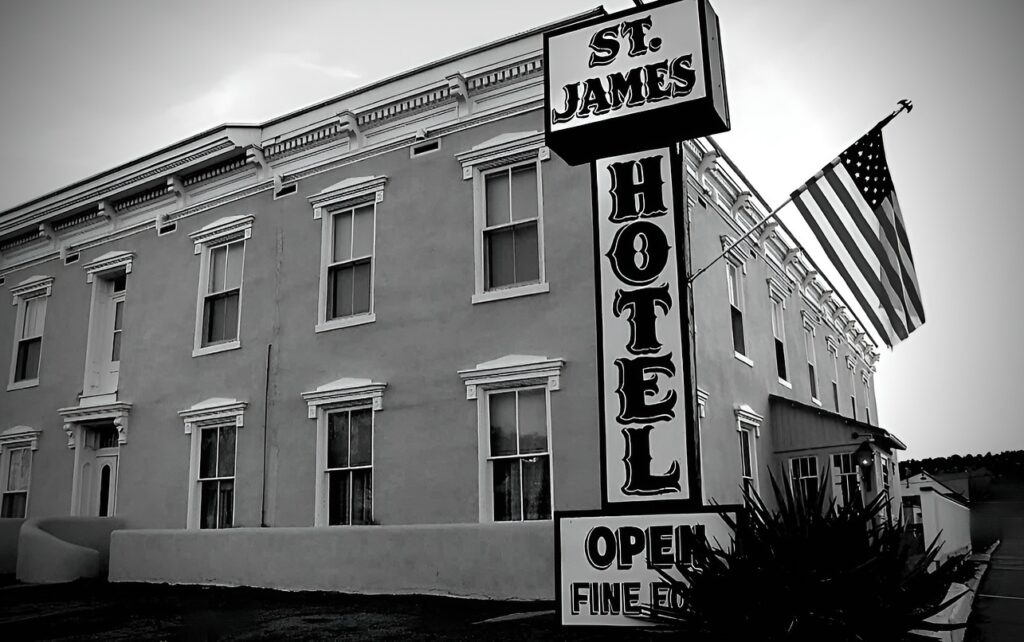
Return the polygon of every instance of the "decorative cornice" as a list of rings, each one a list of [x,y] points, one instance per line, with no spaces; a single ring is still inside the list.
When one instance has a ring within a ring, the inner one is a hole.
[[[388,179],[388,176],[367,176],[363,177],[348,178],[326,188],[308,199],[313,208],[313,215],[315,220],[320,220],[324,209],[349,204],[366,201],[376,203],[382,202],[384,197],[384,188]]]
[[[51,295],[54,278],[49,276],[37,275],[21,281],[18,285],[11,287],[12,301],[12,305],[17,305],[19,300]]]
[[[701,388],[697,386],[696,393],[698,409],[698,414],[700,418],[704,418],[706,415],[706,405],[709,398],[709,393]]]
[[[243,169],[247,166],[245,155],[229,158],[223,161],[188,174],[184,175],[180,178],[182,186],[189,187],[208,180]]]
[[[535,131],[502,134],[473,147],[469,150],[455,154],[455,158],[460,162],[463,168],[463,180],[472,179],[474,169],[482,171],[498,166],[531,159],[548,160],[551,154],[545,144],[544,134]]]
[[[93,283],[95,275],[106,271],[123,268],[127,274],[132,272],[132,266],[134,258],[134,253],[121,251],[119,252],[110,252],[99,257],[87,263],[82,266],[86,273],[86,280],[89,284]]]
[[[244,412],[248,402],[233,399],[219,398],[211,398],[193,405],[188,409],[177,412],[184,422],[184,431],[186,435],[192,434],[193,429],[211,425],[231,424],[238,428],[244,427]]]
[[[457,372],[466,384],[466,400],[477,399],[478,387],[493,389],[516,387],[537,383],[546,385],[549,391],[556,391],[560,389],[560,375],[565,361],[561,359],[550,359],[545,356],[519,355],[508,355],[501,358],[479,364],[474,368]]]
[[[543,56],[537,56],[532,58],[473,76],[467,80],[467,87],[470,93],[478,93],[491,90],[514,82],[540,76],[543,72]]]
[[[325,410],[369,403],[374,411],[381,411],[383,394],[387,384],[359,378],[342,378],[329,383],[319,386],[315,390],[301,393],[302,398],[307,402],[307,418],[316,419],[317,411],[321,409]]]
[[[62,418],[64,430],[68,437],[68,449],[74,449],[76,445],[74,428],[76,424],[81,424],[100,420],[111,419],[118,434],[118,444],[126,444],[128,425],[127,421],[133,404],[125,402],[114,402],[102,404],[70,407],[59,409],[58,412]]]
[[[0,455],[6,450],[18,446],[27,446],[33,451],[38,450],[38,438],[43,431],[22,425],[20,425],[4,430],[0,435]]]
[[[194,243],[194,254],[200,254],[203,245],[207,245],[216,242],[228,242],[239,239],[250,239],[254,217],[250,215],[244,216],[230,216],[219,219],[188,235]]]
[[[827,349],[838,354],[839,345],[841,341],[837,339],[831,334],[826,334],[825,339],[827,345]]]
[[[748,404],[738,404],[733,408],[737,419],[737,428],[742,429],[744,425],[751,426],[755,429],[756,436],[760,436],[760,427],[764,420],[764,417],[756,412]]]
[[[188,207],[168,214],[164,217],[164,223],[176,222],[180,220],[223,205],[236,201],[261,192],[273,189],[274,183],[272,178],[255,184]]]

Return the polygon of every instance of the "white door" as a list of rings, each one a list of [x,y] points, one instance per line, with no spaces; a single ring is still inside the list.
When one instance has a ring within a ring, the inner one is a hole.
[[[116,452],[104,454],[103,450],[97,451],[93,467],[90,496],[92,500],[89,514],[102,517],[115,515],[116,497],[116,487],[118,456]]]

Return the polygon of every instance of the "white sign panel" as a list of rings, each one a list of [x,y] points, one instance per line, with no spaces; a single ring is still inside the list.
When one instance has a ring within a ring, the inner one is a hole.
[[[662,569],[671,576],[678,578],[677,565],[689,564],[694,545],[705,538],[713,545],[728,548],[733,532],[718,512],[680,514],[607,516],[558,516],[559,595],[558,602],[562,624],[639,626],[647,623],[640,617],[642,607],[653,605],[665,607],[678,602],[678,597],[656,569]]]
[[[687,353],[683,348],[688,308],[679,264],[682,254],[672,182],[670,149],[666,148],[594,161],[598,247],[599,277],[603,422],[605,497],[608,504],[689,499],[687,437],[689,416],[684,385]]]

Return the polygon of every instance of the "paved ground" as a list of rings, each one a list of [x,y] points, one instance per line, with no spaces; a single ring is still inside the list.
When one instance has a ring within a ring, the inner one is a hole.
[[[0,588],[0,639],[5,640],[340,640],[391,639],[436,640],[613,640],[648,639],[652,634],[603,629],[560,629],[550,603],[519,603],[418,596],[365,596],[330,593],[296,593],[244,588],[85,583],[56,586],[9,586]],[[512,618],[489,624],[480,621],[532,611],[548,612],[538,617]]]
[[[1020,486],[1012,488],[1012,494],[996,488],[991,502],[985,502],[986,506],[980,508],[990,511],[996,510],[1000,513],[1001,543],[993,555],[989,570],[979,587],[966,639],[970,642],[1024,642],[1024,499],[1019,495]]]

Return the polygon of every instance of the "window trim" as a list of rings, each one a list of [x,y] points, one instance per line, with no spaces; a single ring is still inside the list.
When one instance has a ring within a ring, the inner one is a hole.
[[[753,489],[760,494],[759,476],[757,466],[757,441],[760,436],[760,427],[765,418],[756,412],[748,404],[741,404],[734,407],[736,419],[736,429],[738,433],[747,432],[753,439],[749,442],[751,459],[750,463]],[[740,466],[741,480],[746,478],[742,475],[743,463],[741,459]],[[742,448],[739,452],[742,458]]]
[[[190,456],[187,499],[186,529],[191,530],[200,530],[200,523],[201,498],[198,491],[201,437],[202,429],[223,426],[232,426],[236,429],[235,436],[235,469],[232,508],[232,527],[238,526],[235,519],[238,503],[238,430],[244,426],[244,414],[247,402],[234,399],[213,397],[197,403],[187,409],[177,412],[184,424],[184,434],[190,436]]]
[[[846,507],[846,502],[842,492],[842,477],[851,475],[856,483],[861,505],[864,505],[864,483],[861,477],[861,472],[857,463],[853,452],[834,452],[828,454],[828,461],[833,493],[833,499],[837,508]],[[841,473],[841,467],[835,465],[836,457],[846,457],[850,458],[853,473]]]
[[[17,307],[15,315],[15,321],[12,344],[11,360],[7,390],[10,391],[38,386],[40,381],[45,332],[45,323],[48,300],[52,293],[53,277],[42,275],[36,275],[27,278],[11,288],[12,300],[12,305]],[[16,381],[19,342],[25,339],[19,335],[23,330],[28,301],[40,299],[42,303],[42,319],[43,331],[39,334],[40,344],[39,362],[37,368],[37,377]]]
[[[194,338],[192,354],[193,358],[241,348],[241,330],[242,308],[244,293],[244,276],[246,247],[251,236],[254,217],[250,215],[223,217],[188,235],[194,243],[194,254],[201,256],[197,293],[196,316]],[[203,346],[203,325],[205,301],[207,297],[211,256],[214,249],[225,246],[238,241],[242,241],[242,272],[239,283],[238,326],[235,339],[219,342]]]
[[[806,357],[809,379],[809,388],[812,402],[819,406],[823,405],[821,399],[821,392],[819,384],[819,374],[816,349],[814,340],[816,336],[816,325],[812,316],[807,313],[805,309],[800,311],[803,327]]]
[[[388,384],[381,382],[375,382],[369,379],[344,377],[317,387],[315,390],[300,393],[307,404],[307,419],[316,419],[316,452],[315,457],[316,473],[314,503],[314,527],[329,527],[329,488],[326,482],[327,472],[327,435],[329,415],[336,411],[366,409],[371,409],[371,475],[375,465],[376,451],[377,412],[383,409],[383,394]],[[371,487],[371,522],[375,520],[375,483]]]
[[[489,393],[542,388],[545,392],[547,428],[547,447],[551,516],[546,520],[521,520],[515,523],[546,521],[553,519],[555,508],[554,451],[552,440],[552,422],[551,393],[560,390],[561,372],[565,363],[563,359],[529,355],[508,355],[494,360],[478,364],[474,368],[458,371],[466,389],[466,399],[477,401],[478,459],[478,517],[480,523],[494,523],[494,516],[490,445],[489,406]]]
[[[754,368],[754,362],[748,355],[749,349],[745,329],[745,278],[747,271],[746,263],[735,247],[734,248],[725,254],[726,264],[727,299],[729,299],[730,311],[729,325],[730,329],[730,339],[733,349],[734,357],[749,366]],[[732,327],[732,311],[734,307],[740,315],[741,330],[743,334],[744,353],[736,350],[736,342]],[[723,235],[720,239],[724,249],[730,248],[734,242],[729,236]],[[729,296],[730,292],[734,293],[735,304]],[[735,274],[735,280],[731,277]]]
[[[550,150],[545,146],[544,133],[531,131],[502,134],[484,142],[468,150],[454,155],[463,168],[463,180],[473,180],[474,260],[474,289],[471,299],[471,304],[477,304],[550,292],[546,269],[545,250],[543,179],[542,162],[550,159]],[[535,165],[537,182],[537,208],[538,280],[522,284],[515,284],[490,290],[486,289],[484,245],[486,194],[485,180],[487,175],[503,169],[511,169],[531,164]]]
[[[792,457],[788,459],[788,467],[789,479],[794,493],[799,492],[803,492],[801,482],[808,479],[813,479],[816,488],[820,480],[821,473],[818,464],[818,459],[816,455],[812,454],[808,455],[803,455]],[[811,476],[799,476],[799,472],[796,468],[798,460],[813,460],[815,473]]]
[[[38,438],[43,431],[22,425],[18,425],[7,429],[0,433],[0,504],[4,495],[9,492],[20,492],[7,490],[11,453],[16,450],[26,449],[30,450],[29,459],[29,475],[28,484],[25,490],[25,513],[23,517],[28,517],[31,498],[32,480],[32,474],[34,466],[34,454],[38,449]]]
[[[776,370],[778,381],[783,386],[792,390],[789,354],[786,334],[785,311],[787,304],[786,300],[792,292],[791,288],[770,276],[767,279],[773,337],[773,352],[776,356]],[[778,358],[774,341],[780,341],[782,345],[782,355],[785,377],[778,373]],[[778,331],[781,336],[777,335],[775,326],[776,322],[774,306],[779,305],[778,318],[780,327]]]
[[[308,199],[313,209],[313,219],[321,221],[321,240],[318,285],[317,317],[313,332],[318,333],[376,322],[375,287],[378,243],[377,234],[379,211],[377,205],[383,202],[387,176],[364,176],[345,179],[326,188]],[[373,253],[371,257],[370,296],[370,312],[327,320],[328,274],[333,245],[333,221],[335,213],[349,209],[354,209],[366,205],[373,205]]]

